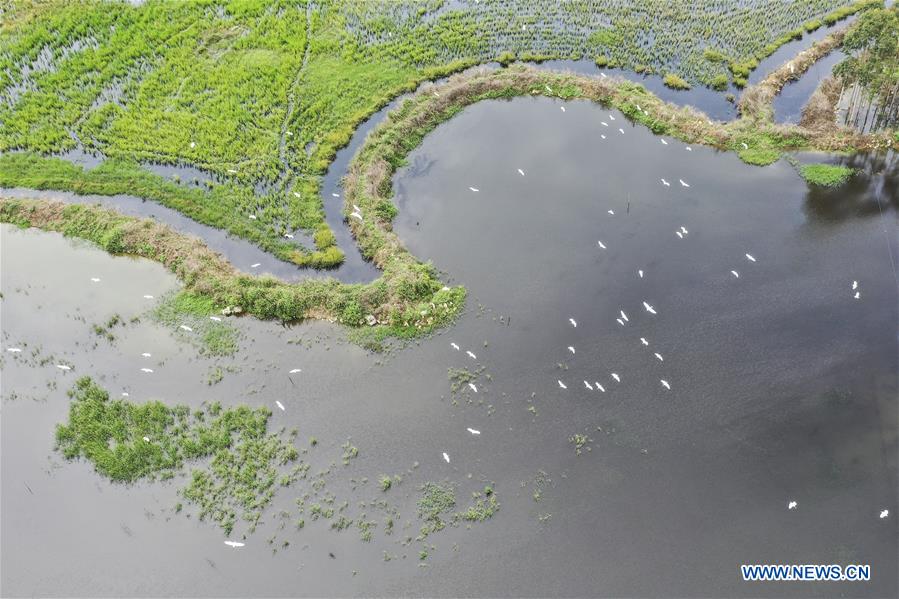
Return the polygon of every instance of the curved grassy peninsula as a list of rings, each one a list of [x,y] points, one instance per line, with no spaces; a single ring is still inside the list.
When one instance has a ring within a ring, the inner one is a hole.
[[[396,209],[392,202],[391,176],[430,131],[472,104],[483,100],[543,95],[567,100],[585,99],[619,110],[633,121],[645,125],[655,133],[676,137],[686,142],[737,151],[745,161],[762,165],[775,161],[784,150],[856,151],[889,146],[893,143],[892,131],[861,135],[838,127],[811,129],[773,124],[769,111],[757,107],[730,123],[713,122],[695,109],[667,104],[638,84],[626,81],[549,72],[518,65],[506,69],[455,76],[443,85],[418,92],[374,130],[351,163],[345,182],[345,212],[352,232],[363,255],[384,272],[380,278],[370,284],[345,284],[332,279],[286,283],[271,277],[244,275],[202,243],[154,222],[124,216],[98,207],[68,206],[54,202],[4,199],[0,205],[1,221],[45,229],[91,240],[112,253],[143,256],[163,263],[183,281],[187,292],[210,297],[219,309],[235,308],[260,318],[293,321],[310,318],[328,319],[353,327],[365,327],[375,337],[411,337],[431,331],[453,319],[464,305],[465,288],[443,286],[434,267],[413,257],[391,228]],[[357,206],[359,217],[349,217]]]

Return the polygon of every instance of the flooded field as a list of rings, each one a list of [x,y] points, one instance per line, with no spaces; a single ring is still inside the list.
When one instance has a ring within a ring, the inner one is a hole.
[[[870,563],[873,581],[839,588],[852,596],[897,595],[897,270],[897,159],[892,156],[853,162],[862,172],[839,190],[811,189],[785,160],[764,168],[746,166],[734,155],[660,138],[589,102],[524,98],[475,104],[428,136],[395,178],[396,231],[412,251],[470,290],[466,315],[439,335],[384,354],[371,354],[345,340],[343,330],[323,322],[289,327],[247,318],[226,320],[236,331],[239,348],[231,357],[204,356],[191,333],[156,321],[150,313],[179,283],[157,264],[112,256],[54,234],[0,228],[3,279],[2,562],[4,594],[239,596],[333,595],[528,596],[811,596],[833,591],[834,585],[744,584],[738,571],[741,563]],[[295,428],[311,472],[329,471],[322,489],[303,484],[280,489],[258,528],[238,550],[225,546],[221,529],[176,510],[182,481],[110,485],[85,462],[67,462],[53,450],[55,426],[68,416],[67,390],[83,375],[93,376],[115,397],[199,406],[206,400],[271,408],[270,428]],[[460,509],[488,485],[502,508],[485,522],[459,523],[417,542],[419,488],[430,481],[455,484]],[[305,527],[296,530],[298,496],[348,502],[350,518],[378,522],[370,541],[305,512]],[[475,388],[453,384],[450,373],[468,370]],[[94,330],[117,313],[112,341]],[[377,482],[384,474],[403,478],[384,492]],[[330,177],[323,190],[340,194]]]

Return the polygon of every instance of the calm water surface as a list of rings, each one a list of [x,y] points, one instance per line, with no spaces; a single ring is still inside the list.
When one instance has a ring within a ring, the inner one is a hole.
[[[2,227],[3,348],[20,345],[53,362],[3,354],[2,453],[2,577],[4,594],[270,596],[296,595],[729,596],[897,595],[897,394],[896,159],[855,159],[866,172],[838,191],[810,190],[786,161],[764,168],[745,166],[735,156],[660,138],[591,103],[525,98],[476,104],[429,136],[396,177],[397,231],[411,251],[434,264],[471,292],[466,314],[445,332],[385,356],[367,354],[325,322],[288,328],[247,319],[236,320],[242,350],[232,358],[203,358],[185,335],[154,323],[145,313],[178,283],[157,264],[115,257],[54,235]],[[277,511],[290,510],[297,490],[280,493],[264,524],[239,551],[227,550],[220,530],[172,512],[179,483],[109,485],[83,463],[64,463],[52,450],[53,427],[67,415],[66,389],[83,373],[100,378],[112,394],[198,405],[204,400],[288,407],[273,414],[273,426],[299,427],[299,439],[318,437],[312,470],[339,464],[329,490],[352,504],[386,495],[396,504],[409,531],[363,543],[354,530],[336,533],[320,520],[299,531],[278,531]],[[397,543],[417,530],[416,487],[434,479],[455,482],[460,500],[491,483],[503,507],[489,522],[435,534],[427,567],[419,566],[417,546]],[[745,563],[871,563],[874,580],[857,586],[743,584],[738,565]],[[477,393],[450,394],[447,368],[484,366]],[[116,313],[141,320],[120,329],[115,344],[99,340],[89,328]],[[404,473],[404,482],[385,495],[370,482],[383,473]],[[350,438],[361,454],[349,467],[339,466],[340,444]],[[232,367],[220,385],[207,386],[206,374],[213,366]],[[577,455],[568,437],[588,434],[590,450]],[[536,503],[533,482],[541,470],[551,479]],[[267,537],[290,540],[292,547],[273,556]],[[153,352],[154,375],[141,373],[143,351]],[[75,370],[65,374],[51,364],[67,358]],[[604,385],[606,393],[586,389],[583,380]],[[861,299],[852,299],[851,281],[858,280]],[[291,382],[286,373],[294,367],[304,371]]]

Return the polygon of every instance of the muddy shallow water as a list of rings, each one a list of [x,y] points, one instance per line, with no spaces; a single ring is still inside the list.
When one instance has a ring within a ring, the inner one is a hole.
[[[229,358],[202,357],[188,335],[155,323],[146,312],[178,283],[158,265],[115,257],[56,235],[2,227],[3,346],[27,350],[2,356],[2,582],[4,594],[237,596],[248,595],[809,596],[839,592],[860,597],[897,595],[897,403],[896,162],[870,161],[864,173],[838,191],[811,190],[784,160],[767,168],[748,167],[734,156],[659,138],[590,103],[524,98],[476,104],[429,135],[396,177],[397,232],[411,250],[469,288],[467,312],[443,333],[385,355],[374,355],[344,341],[342,331],[324,322],[288,327],[246,319],[230,320],[240,333],[240,352]],[[172,511],[179,482],[110,485],[83,463],[65,463],[53,451],[53,427],[67,415],[66,390],[83,374],[99,377],[112,394],[196,405],[208,399],[273,407],[272,426],[299,427],[299,444],[314,435],[320,444],[308,457],[315,471],[336,462],[327,490],[363,513],[357,502],[383,497],[393,503],[415,536],[417,487],[427,481],[455,482],[461,507],[470,492],[492,484],[503,507],[490,521],[441,531],[428,539],[429,558],[419,565],[420,544],[398,545],[407,530],[362,543],[356,530],[337,532],[307,516],[304,530],[278,529],[280,510],[295,514],[296,489],[282,490],[244,549],[229,550],[219,529]],[[871,563],[874,580],[866,584],[753,584],[740,581],[740,563]],[[478,392],[451,393],[446,369],[481,366]],[[116,342],[99,339],[90,328],[115,313],[141,320],[116,329]],[[374,482],[379,475],[403,473],[403,483],[383,494]],[[340,445],[350,438],[361,454],[347,466],[340,464]],[[231,369],[220,384],[207,385],[207,372],[215,366]],[[580,456],[568,439],[578,432],[591,438]],[[541,471],[548,477],[538,502],[532,497]],[[292,544],[273,555],[269,537]],[[54,368],[59,359],[73,363],[72,373]]]

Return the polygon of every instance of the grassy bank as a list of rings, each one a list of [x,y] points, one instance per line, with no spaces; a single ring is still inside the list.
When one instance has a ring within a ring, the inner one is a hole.
[[[96,206],[70,205],[47,201],[0,199],[0,221],[25,227],[32,226],[91,241],[112,254],[140,256],[160,262],[183,281],[187,293],[209,300],[214,308],[239,307],[243,313],[266,319],[294,321],[310,318],[326,319],[363,330],[365,338],[377,340],[388,336],[407,338],[425,333],[445,324],[455,317],[464,305],[465,291],[463,287],[448,288],[441,284],[433,267],[419,262],[405,252],[383,265],[384,276],[369,284],[344,284],[332,279],[317,279],[291,284],[267,276],[257,277],[243,274],[197,239],[183,235],[153,221],[129,217]]]

